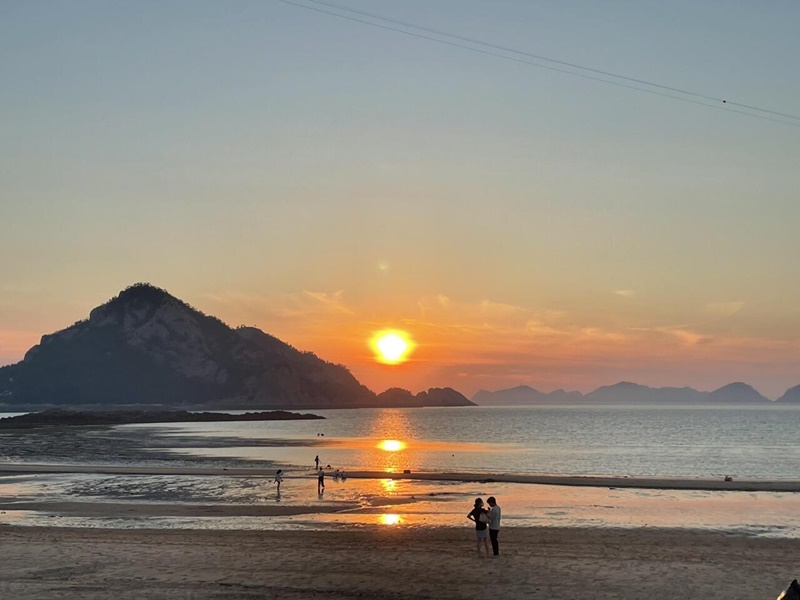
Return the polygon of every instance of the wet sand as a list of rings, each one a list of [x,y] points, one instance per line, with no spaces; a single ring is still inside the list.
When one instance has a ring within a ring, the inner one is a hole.
[[[695,531],[531,528],[509,528],[501,531],[501,556],[497,559],[476,557],[471,528],[438,527],[423,531],[392,527],[322,531],[239,531],[74,529],[2,526],[0,530],[0,597],[21,600],[67,598],[132,600],[137,599],[329,598],[422,599],[458,598],[638,600],[645,597],[696,600],[774,599],[799,573],[800,540],[772,540]]]
[[[323,506],[315,505],[216,504],[111,502],[61,501],[27,501],[13,500],[9,502],[0,502],[0,511],[30,511],[53,514],[100,519],[111,517],[134,517],[138,518],[163,517],[197,518],[202,517],[267,517],[323,514],[360,509],[359,504],[351,502],[330,502]],[[392,504],[400,504],[396,500]]]
[[[677,490],[774,492],[800,492],[800,481],[788,480],[738,480],[669,478],[583,476],[499,474],[483,473],[398,472],[376,471],[348,471],[349,478],[382,479],[405,479],[435,481],[512,483],[569,486]],[[225,468],[143,466],[113,466],[78,464],[58,464],[54,465],[34,464],[6,464],[0,465],[0,475],[76,473],[81,474],[166,475],[241,476],[264,477],[274,475],[274,469],[233,467]]]

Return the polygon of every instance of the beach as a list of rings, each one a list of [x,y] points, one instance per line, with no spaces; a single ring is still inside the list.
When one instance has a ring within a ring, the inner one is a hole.
[[[774,599],[800,572],[795,556],[800,555],[800,483],[792,465],[793,447],[780,446],[781,462],[769,458],[778,450],[757,439],[747,452],[737,449],[701,450],[744,465],[726,482],[723,468],[683,467],[696,459],[694,450],[668,444],[646,453],[644,444],[565,449],[559,441],[549,450],[515,441],[511,434],[496,445],[470,443],[466,436],[446,442],[435,438],[436,428],[453,432],[470,418],[468,411],[336,411],[326,423],[327,436],[317,436],[309,423],[228,424],[59,429],[2,434],[7,459],[0,463],[0,599],[100,598],[133,599],[323,598],[430,599],[458,598],[629,599],[648,597],[684,599]],[[465,519],[476,497],[496,496],[503,510],[500,558],[478,558],[473,525]],[[562,423],[577,410],[484,411],[509,426],[524,419],[535,425],[540,415]],[[673,434],[698,411],[610,411],[637,421],[653,414],[675,424]],[[324,494],[318,494],[312,460],[317,453],[330,462]],[[533,469],[561,452],[563,469],[538,473]],[[734,421],[748,418],[747,426],[773,413],[741,411]],[[407,439],[402,451],[382,451],[381,441]],[[584,457],[600,460],[596,469],[576,472]],[[274,479],[277,467],[284,470],[279,494]],[[340,465],[346,467],[348,479],[332,477]],[[598,467],[620,465],[629,460],[628,470]],[[585,419],[603,413],[587,409]]]
[[[174,599],[283,598],[468,599],[639,599],[645,597],[686,599],[773,599],[799,574],[800,536],[788,525],[800,501],[793,493],[636,489],[496,482],[454,482],[428,475],[419,480],[398,477],[329,479],[324,496],[315,494],[315,477],[294,473],[284,482],[280,497],[261,469],[247,475],[160,468],[94,468],[90,465],[6,466],[0,482],[0,598],[23,600],[58,598]],[[496,492],[504,509],[499,558],[477,556],[473,528],[465,518],[472,497]],[[254,495],[225,502],[208,494],[215,486],[228,490],[255,490]],[[182,495],[170,496],[164,489],[182,488]]]
[[[502,529],[500,558],[477,558],[471,528],[439,527],[423,530],[398,528],[342,529],[331,531],[203,531],[125,530],[3,526],[0,530],[0,597],[27,600],[55,598],[127,599],[328,598],[423,599],[465,598],[637,600],[650,597],[691,600],[774,599],[796,575],[800,540],[775,540],[683,530],[531,528]]]

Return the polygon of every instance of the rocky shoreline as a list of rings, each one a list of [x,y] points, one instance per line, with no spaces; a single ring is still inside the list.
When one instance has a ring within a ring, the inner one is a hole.
[[[209,412],[193,412],[182,410],[173,411],[157,410],[79,411],[53,409],[5,418],[0,419],[0,429],[26,429],[46,427],[75,426],[91,426],[137,424],[201,422],[256,421],[301,420],[325,419],[325,417],[308,413],[297,413],[286,411],[249,412],[242,414],[237,414]]]

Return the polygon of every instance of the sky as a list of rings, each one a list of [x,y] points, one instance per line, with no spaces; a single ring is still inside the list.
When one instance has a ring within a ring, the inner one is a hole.
[[[521,385],[586,391],[622,380],[709,390],[743,380],[773,399],[800,382],[799,170],[800,6],[796,2],[696,1],[337,0],[335,4],[392,19],[394,23],[309,0],[122,2],[0,0],[0,364],[17,363],[42,335],[66,327],[134,282],[149,282],[232,325],[254,325],[295,346],[347,367],[375,392],[395,385],[415,391],[449,385],[467,394]],[[417,343],[409,362],[393,366],[376,362],[367,340],[382,328],[402,329]],[[624,80],[529,57],[530,53],[631,78]],[[399,21],[463,38],[398,25]]]

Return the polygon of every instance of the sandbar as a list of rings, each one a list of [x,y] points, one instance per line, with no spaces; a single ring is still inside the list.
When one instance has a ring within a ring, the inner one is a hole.
[[[415,472],[410,473],[382,471],[348,471],[348,477],[371,479],[411,479],[433,481],[488,482],[572,486],[679,490],[774,492],[800,492],[800,480],[739,480],[725,481],[721,478],[714,479],[688,478],[551,475],[542,475],[475,473]],[[6,463],[0,465],[0,475],[76,473],[81,474],[133,475],[181,475],[267,477],[274,474],[274,469],[233,467],[229,468],[179,467],[124,465],[48,464]],[[309,471],[308,477],[314,477]]]

